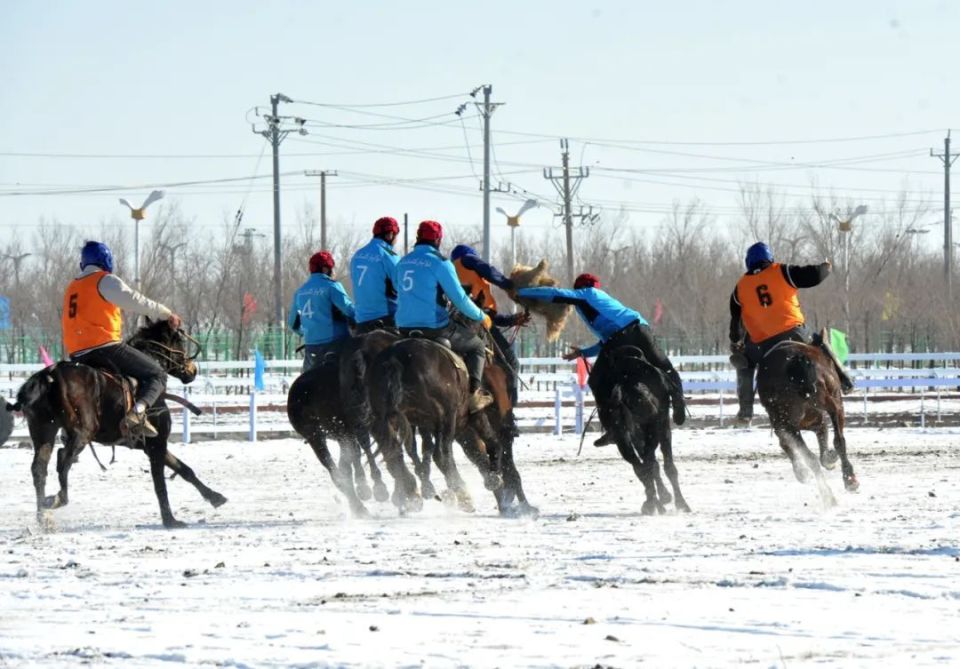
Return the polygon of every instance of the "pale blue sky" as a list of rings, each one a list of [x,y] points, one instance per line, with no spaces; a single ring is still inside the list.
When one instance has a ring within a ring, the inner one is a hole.
[[[264,140],[251,132],[244,115],[279,90],[295,100],[340,104],[385,103],[465,93],[478,84],[493,83],[495,100],[507,103],[493,117],[499,169],[517,187],[554,197],[539,168],[559,164],[558,136],[570,136],[572,158],[596,169],[580,190],[583,202],[630,210],[629,226],[651,229],[674,198],[702,198],[723,226],[730,222],[739,179],[778,183],[797,200],[808,201],[811,181],[860,197],[877,209],[906,182],[916,198],[942,198],[941,167],[926,151],[941,146],[945,128],[960,125],[960,88],[957,84],[958,5],[946,2],[455,2],[3,2],[0,15],[0,234],[24,233],[42,216],[96,230],[103,219],[124,222],[116,193],[12,196],[4,193],[77,186],[154,184],[252,175]],[[460,123],[407,129],[311,127],[308,138],[291,137],[282,147],[281,170],[339,169],[344,176],[330,181],[328,212],[331,218],[363,227],[383,213],[472,225],[480,222],[480,133],[473,111],[465,122],[474,163],[469,161]],[[198,226],[216,226],[239,207],[247,182],[166,189]],[[283,217],[290,225],[307,202],[317,202],[316,180],[297,176],[284,180]],[[297,104],[282,107],[283,112],[334,124],[382,124],[392,120]],[[664,142],[758,142],[919,133],[930,133],[850,142],[756,145],[622,145],[625,140]],[[408,119],[450,114],[465,96],[421,105],[363,109]],[[269,181],[260,180],[248,199],[245,225],[271,230]],[[391,178],[443,178],[406,188],[370,183],[373,174]],[[541,231],[554,224],[548,210],[528,213],[524,229]],[[832,169],[805,165],[866,156],[874,158]],[[422,150],[419,154],[371,153],[371,144]],[[106,155],[115,157],[24,157],[10,153]],[[493,204],[512,208],[511,199],[496,197]],[[269,150],[258,171],[269,174]],[[495,231],[506,233],[501,218],[494,218]],[[137,200],[150,189],[124,194]]]

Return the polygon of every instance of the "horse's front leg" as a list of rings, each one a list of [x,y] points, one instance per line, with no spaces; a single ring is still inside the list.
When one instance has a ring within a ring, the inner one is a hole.
[[[417,455],[415,430],[411,429],[408,434],[408,438],[404,445],[407,452],[414,464],[414,471],[420,480],[421,494],[424,499],[432,499],[438,496],[436,490],[431,481],[431,464],[437,457],[437,443],[433,435],[429,434],[427,430],[420,429],[422,458]]]
[[[202,496],[207,501],[215,508],[219,507],[228,501],[226,497],[203,484],[188,465],[179,459],[173,454],[169,450],[165,449],[165,464],[184,480],[192,484]]]
[[[47,496],[43,503],[48,508],[53,509],[67,505],[69,500],[68,493],[68,483],[69,471],[83,446],[81,439],[76,435],[67,435],[66,444],[57,451],[57,471],[60,488],[56,495]]]
[[[851,492],[856,492],[859,488],[859,482],[848,456],[845,435],[843,431],[845,419],[842,404],[838,409],[834,409],[830,416],[833,424],[834,432],[834,445],[841,462],[841,468],[845,489]]]
[[[357,441],[363,453],[366,457],[373,485],[372,493],[375,500],[379,502],[383,502],[389,499],[389,492],[383,478],[381,471],[377,465],[371,444],[369,432],[365,429],[360,429],[357,433]]]
[[[829,414],[825,411],[822,413],[821,422],[815,433],[818,441],[819,451],[819,459],[821,466],[829,470],[834,468],[838,459],[837,451],[829,448],[829,431],[828,424]]]
[[[149,459],[151,472],[155,491],[160,509],[161,517],[164,526],[169,529],[186,527],[187,523],[177,520],[174,516],[170,507],[164,472],[164,467],[166,463],[166,441],[152,440],[144,444],[144,449]]]
[[[682,494],[679,486],[678,473],[673,457],[672,446],[672,435],[671,428],[668,416],[664,416],[657,424],[656,429],[664,462],[663,468],[671,483],[674,495],[675,507],[678,511],[685,512],[690,512],[691,510]]]
[[[651,471],[649,467],[645,467],[640,458],[627,437],[621,434],[617,434],[617,446],[622,458],[631,464],[636,476],[642,483],[645,489],[646,499],[641,508],[641,512],[645,515],[652,515],[659,504]]]

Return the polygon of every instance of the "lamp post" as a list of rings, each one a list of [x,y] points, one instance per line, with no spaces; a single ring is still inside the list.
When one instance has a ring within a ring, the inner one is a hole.
[[[516,263],[516,231],[520,224],[520,216],[530,209],[537,207],[539,204],[535,199],[527,199],[521,206],[515,215],[509,215],[502,207],[497,207],[496,211],[507,218],[507,223],[511,230],[511,272]]]
[[[843,237],[844,275],[844,291],[845,295],[844,308],[845,331],[849,337],[851,324],[850,315],[850,279],[849,256],[849,238],[852,231],[852,223],[858,217],[867,213],[867,205],[859,205],[853,211],[848,213],[846,218],[841,219],[835,212],[830,216],[837,222],[839,230]]]
[[[173,296],[173,301],[175,305],[177,301],[177,287],[176,264],[176,252],[181,248],[187,245],[187,242],[182,242],[172,245],[162,242],[158,247],[170,253],[171,276]]]
[[[147,206],[164,197],[164,192],[160,190],[153,190],[147,197],[139,208],[135,208],[124,198],[120,198],[119,202],[130,209],[131,217],[135,223],[135,239],[134,278],[135,286],[137,291],[141,291],[140,260],[140,246],[139,227],[140,221],[144,219]]]

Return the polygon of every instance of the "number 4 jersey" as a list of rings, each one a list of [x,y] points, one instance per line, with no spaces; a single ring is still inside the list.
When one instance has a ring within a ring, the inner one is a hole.
[[[751,341],[758,343],[798,326],[803,325],[805,321],[798,299],[798,285],[793,281],[790,272],[794,267],[773,263],[760,271],[742,276],[738,282],[732,299],[740,308],[740,317]]]

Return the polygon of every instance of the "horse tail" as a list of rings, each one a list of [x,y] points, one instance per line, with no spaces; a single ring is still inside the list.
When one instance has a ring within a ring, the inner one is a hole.
[[[401,444],[405,444],[411,436],[411,426],[400,409],[404,393],[402,381],[403,365],[396,359],[390,356],[384,364],[385,370],[384,380],[385,416],[387,423],[396,429]]]
[[[794,389],[804,398],[813,397],[816,393],[817,374],[815,364],[810,357],[802,353],[794,353],[787,358],[785,369],[788,380]]]
[[[351,383],[347,383],[346,394],[346,408],[360,425],[369,425],[372,417],[368,394],[364,382],[367,366],[363,350],[357,350],[350,356],[349,365]]]

